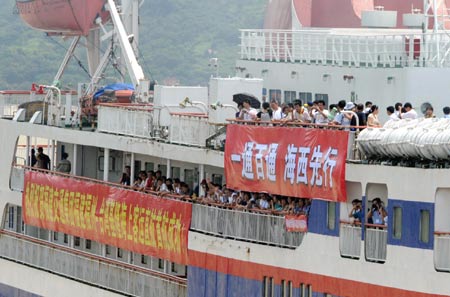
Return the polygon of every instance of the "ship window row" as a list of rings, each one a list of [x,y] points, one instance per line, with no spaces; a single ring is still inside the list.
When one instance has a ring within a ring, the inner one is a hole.
[[[268,98],[266,97],[267,89],[263,88],[263,101],[270,101],[275,100],[281,103],[287,103],[285,104],[293,103],[297,100],[300,100],[305,103],[320,100],[324,100],[326,106],[328,106],[329,98],[328,94],[318,93],[314,93],[314,101],[312,92],[300,92],[289,90],[284,90],[283,92],[279,89],[269,89]]]
[[[274,278],[270,276],[264,276],[262,282],[262,297],[272,297],[276,296],[285,297],[313,297],[312,284],[299,283],[298,287],[294,288],[293,281],[289,280],[281,279],[281,284],[278,288],[274,282]]]
[[[162,273],[183,277],[187,277],[187,266],[168,261],[163,259],[135,253],[119,248],[76,236],[72,236],[66,233],[56,232],[28,225],[23,223],[21,214],[23,209],[19,206],[14,206],[10,205],[6,207],[6,216],[4,216],[4,221],[2,225],[4,229],[29,236],[38,239],[63,246],[100,256],[110,259],[120,261],[140,267],[147,268]]]

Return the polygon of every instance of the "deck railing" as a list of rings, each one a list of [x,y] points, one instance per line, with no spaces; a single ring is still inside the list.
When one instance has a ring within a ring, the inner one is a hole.
[[[419,31],[400,31],[400,33],[374,31],[348,30],[309,29],[305,30],[241,30],[240,59],[246,60],[314,64],[338,66],[383,68],[388,67],[441,67],[450,66],[450,37],[445,33],[423,33]]]
[[[387,234],[388,236],[387,226],[382,225],[378,225],[366,224],[365,229],[365,252],[366,260],[376,262],[385,262],[387,254]]]
[[[304,233],[296,232],[287,232],[285,226],[285,220],[284,216],[277,216],[264,213],[248,212],[240,210],[230,209],[223,207],[205,205],[197,204],[193,204],[191,230],[224,237],[274,245],[285,247],[294,248],[298,247],[301,243],[303,239]]]
[[[436,270],[450,272],[450,232],[435,232],[434,239],[434,262]]]
[[[145,269],[123,263],[119,263],[105,258],[74,250],[63,246],[59,246],[45,242],[45,241],[6,231],[1,231],[0,242],[0,257],[8,259],[63,276],[127,295],[138,296],[166,296],[170,297],[187,296],[187,289],[186,280],[179,278],[158,273]]]
[[[355,258],[360,259],[361,250],[362,234],[362,229],[361,224],[354,224],[349,222],[345,222],[341,221],[340,226],[340,250],[341,256],[346,257]]]

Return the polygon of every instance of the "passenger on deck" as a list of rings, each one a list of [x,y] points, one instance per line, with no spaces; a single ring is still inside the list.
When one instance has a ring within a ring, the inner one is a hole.
[[[273,113],[272,119],[276,121],[278,121],[282,119],[282,110],[280,106],[278,104],[277,100],[273,99],[272,98],[270,105],[271,108]]]
[[[271,109],[270,110],[270,105],[268,102],[264,102],[262,105],[262,107],[261,111],[257,113],[257,120],[261,122],[271,122],[273,113]]]
[[[448,118],[446,119],[450,118],[450,107],[447,106],[443,108],[444,118]]]
[[[427,118],[434,118],[436,117],[434,113],[434,110],[432,106],[428,106],[425,112],[425,113],[424,117]]]
[[[44,148],[40,147],[38,149],[38,154],[36,157],[37,161],[36,163],[36,167],[42,169],[50,170],[50,164],[51,162],[49,156],[43,153],[43,149]]]
[[[397,102],[394,107],[395,109],[395,115],[398,116],[396,117],[400,119],[401,117],[402,110],[403,108],[403,104],[401,102]]]
[[[352,205],[353,207],[349,214],[349,217],[354,219],[353,222],[356,223],[362,223],[364,219],[364,214],[362,208],[362,201],[358,199],[354,199],[352,202]]]
[[[364,105],[362,104],[358,104],[356,107],[356,113],[358,117],[359,122],[359,126],[366,126],[367,124],[367,117],[365,112],[364,114]]]
[[[388,106],[386,109],[387,114],[390,120],[399,120],[398,116],[396,115],[394,106]]]
[[[256,120],[257,114],[257,113],[256,109],[252,108],[250,104],[250,100],[248,99],[244,99],[243,102],[243,107],[240,113],[239,118],[239,119],[247,121],[252,121]]]
[[[308,109],[301,104],[303,103],[299,100],[296,100],[294,103],[293,120],[298,122],[305,123],[310,123],[311,121],[311,117],[310,117]]]
[[[71,162],[68,160],[67,159],[69,155],[65,152],[62,153],[62,158],[58,165],[56,169],[57,172],[60,172],[69,174],[71,171]]]
[[[404,107],[406,112],[400,114],[401,119],[417,119],[418,116],[417,113],[412,107],[411,103],[408,102],[404,104]]]
[[[31,153],[28,161],[28,165],[32,167],[34,167],[37,161],[36,154],[35,155],[35,150],[33,149],[31,149]]]
[[[385,217],[387,217],[387,213],[380,198],[376,198],[372,200],[372,206],[367,216],[368,218],[368,223],[370,224],[383,225],[385,224]]]
[[[329,122],[328,117],[328,113],[329,113],[327,109],[325,109],[325,101],[323,100],[318,100],[317,103],[317,107],[312,106],[311,112],[313,113],[314,117],[314,122],[317,124],[328,124]]]
[[[371,110],[371,112],[368,117],[367,122],[367,126],[370,127],[381,127],[381,124],[378,118],[378,116],[379,110],[377,105],[372,105]]]

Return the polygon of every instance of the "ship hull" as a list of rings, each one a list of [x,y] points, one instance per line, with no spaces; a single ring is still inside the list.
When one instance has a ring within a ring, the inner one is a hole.
[[[17,9],[23,21],[33,28],[47,32],[52,33],[71,35],[87,35],[90,29],[96,27],[95,20],[97,17],[102,15],[102,10],[105,0],[74,0],[70,1],[64,0],[40,0],[16,1],[16,2]]]

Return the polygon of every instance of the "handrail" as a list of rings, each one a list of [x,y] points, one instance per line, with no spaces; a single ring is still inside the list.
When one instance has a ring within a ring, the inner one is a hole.
[[[340,220],[340,224],[347,225],[357,226],[362,227],[362,223],[360,222],[354,222],[347,220]]]
[[[40,239],[14,232],[2,229],[0,229],[0,234],[6,235],[44,246],[55,249],[67,252],[75,255],[84,257],[101,262],[122,267],[128,269],[148,274],[157,277],[161,278],[175,282],[179,284],[186,285],[187,283],[186,279],[162,273],[157,271],[119,261],[113,259],[100,256],[86,252],[61,245],[53,243]]]
[[[115,108],[131,110],[142,111],[152,111],[155,109],[154,108],[153,104],[143,104],[123,103],[99,103],[98,106],[101,106]]]
[[[315,128],[320,128],[340,130],[341,129],[364,129],[369,127],[367,126],[346,126],[330,124],[325,124],[307,123],[299,122],[294,120],[290,121],[281,121],[277,120],[267,121],[254,121],[250,120],[232,119],[225,119],[230,123],[239,123],[246,124],[261,125],[265,125],[269,124],[273,126],[292,126],[296,127]]]
[[[389,226],[378,224],[373,224],[365,223],[365,227],[379,228],[383,229],[387,229],[388,227]]]
[[[175,200],[198,204],[207,205],[226,209],[243,211],[244,212],[257,213],[266,215],[270,215],[283,216],[289,213],[285,211],[278,211],[271,209],[264,210],[260,209],[248,209],[244,206],[235,206],[224,204],[217,203],[212,201],[205,201],[200,198],[195,199],[190,197],[186,195],[182,195],[165,192],[159,192],[148,190],[143,190],[138,192],[149,194],[162,198]],[[71,178],[84,181],[93,182],[98,184],[102,184],[114,187],[128,190],[137,191],[131,186],[123,185],[119,183],[115,183],[86,177],[80,176],[49,170],[17,164],[13,164],[13,166],[23,168],[26,170],[31,170],[64,177]]]
[[[186,112],[169,112],[170,115],[177,116],[197,117],[200,118],[208,118],[208,115],[204,113]]]
[[[442,232],[444,231],[435,231],[433,234],[437,236],[450,236],[450,231]]]

